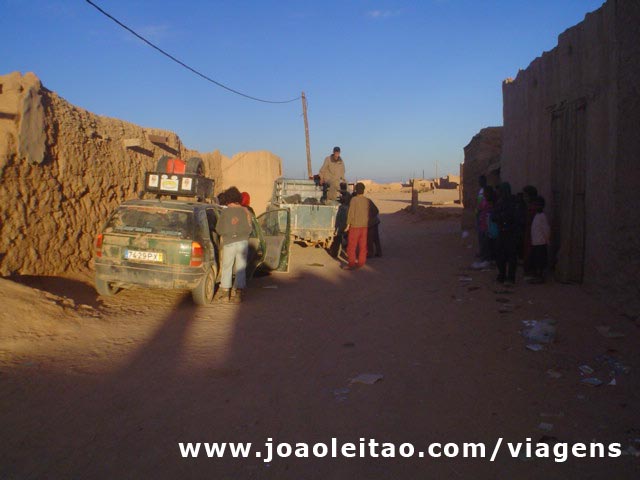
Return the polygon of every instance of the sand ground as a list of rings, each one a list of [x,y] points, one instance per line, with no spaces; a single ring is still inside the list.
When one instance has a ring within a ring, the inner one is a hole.
[[[406,193],[380,193],[372,196],[382,211],[381,231],[384,253],[356,272],[341,271],[339,262],[320,249],[293,246],[290,271],[253,279],[243,305],[194,307],[187,292],[127,290],[112,298],[96,297],[89,276],[0,280],[3,304],[0,314],[0,478],[219,478],[330,479],[515,478],[530,479],[639,478],[640,459],[632,455],[609,459],[572,459],[562,464],[546,459],[511,458],[504,445],[495,459],[435,458],[281,458],[266,462],[254,455],[246,459],[182,459],[177,442],[253,442],[258,449],[269,437],[278,443],[355,442],[362,438],[398,444],[409,442],[425,452],[431,442],[487,442],[487,458],[499,437],[506,442],[617,442],[640,449],[640,428],[638,324],[585,294],[577,285],[528,285],[519,280],[514,289],[496,285],[494,271],[469,271],[476,247],[459,232],[460,207],[448,204],[413,215],[403,211],[410,199]],[[527,350],[520,332],[523,320],[555,319],[557,338],[540,352]],[[616,386],[585,387],[578,367],[585,364],[595,369],[594,375],[609,383],[612,357],[630,370],[616,374]],[[384,376],[372,385],[349,382],[363,372]],[[445,193],[420,195],[421,203],[453,201]],[[611,339],[598,332],[597,326],[609,326],[624,337]]]

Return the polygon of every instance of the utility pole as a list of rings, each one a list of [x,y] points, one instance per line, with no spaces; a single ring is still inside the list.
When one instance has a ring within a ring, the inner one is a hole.
[[[302,92],[301,96],[303,112],[304,121],[305,129],[306,147],[307,165],[308,177],[309,179],[313,178],[310,149],[309,132],[307,112],[307,104],[306,97],[304,92]]]
[[[458,186],[459,197],[459,201],[460,205],[463,205],[463,163],[460,163],[460,182]]]

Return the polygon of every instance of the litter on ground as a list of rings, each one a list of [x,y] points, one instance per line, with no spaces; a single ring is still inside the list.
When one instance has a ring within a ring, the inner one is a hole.
[[[591,377],[581,380],[582,385],[583,384],[592,387],[596,387],[602,385],[602,381],[595,377]]]
[[[333,390],[334,399],[338,402],[342,402],[346,400],[347,400],[350,389],[345,387],[344,388],[340,388]]]
[[[554,340],[556,332],[555,321],[548,319],[543,320],[525,320],[521,323],[526,327],[521,331],[526,340],[535,343],[552,343]]]
[[[548,369],[546,373],[548,377],[552,378],[557,379],[561,378],[563,375],[558,371],[554,369]]]
[[[527,344],[526,347],[528,350],[535,351],[540,351],[544,349],[544,346],[540,344]]]
[[[379,381],[383,379],[383,375],[379,374],[366,373],[360,374],[350,380],[350,384],[356,383],[360,383],[370,385],[374,384]]]
[[[594,369],[587,365],[582,365],[578,367],[578,368],[582,375],[591,375],[594,371]]]

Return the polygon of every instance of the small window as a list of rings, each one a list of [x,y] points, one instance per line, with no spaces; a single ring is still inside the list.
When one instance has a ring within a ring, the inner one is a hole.
[[[153,208],[133,206],[121,206],[113,215],[106,226],[105,233],[123,233],[146,234],[182,238],[186,239],[192,238],[194,226],[193,213],[186,211],[172,210],[164,208]]]

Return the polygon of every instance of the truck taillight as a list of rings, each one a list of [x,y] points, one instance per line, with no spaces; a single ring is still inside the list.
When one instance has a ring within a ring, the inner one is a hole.
[[[102,252],[103,234],[99,234],[96,238],[95,243],[95,251],[96,257],[100,257],[102,256]]]
[[[201,245],[197,242],[192,242],[190,265],[190,266],[195,267],[201,266],[203,262],[203,249]]]

